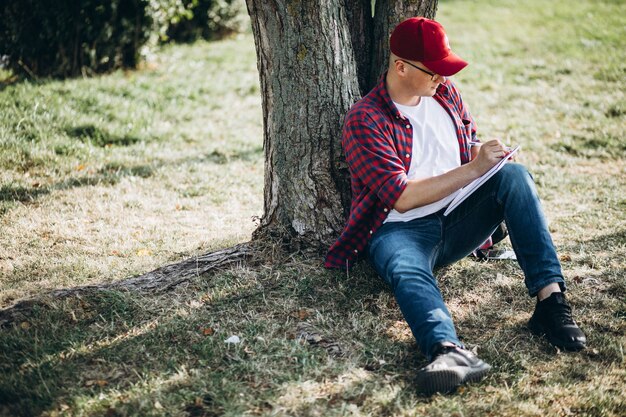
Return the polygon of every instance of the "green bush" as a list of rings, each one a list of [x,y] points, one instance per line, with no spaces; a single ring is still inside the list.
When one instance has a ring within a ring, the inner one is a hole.
[[[66,77],[92,72],[102,72],[121,67],[133,67],[138,63],[140,47],[148,41],[153,21],[148,12],[148,0],[3,0],[0,10],[0,54],[8,56],[9,66],[16,72],[36,76]]]
[[[140,60],[145,49],[170,40],[190,41],[199,38],[211,39],[240,29],[243,0],[30,0],[3,0],[0,5],[0,57],[4,56],[3,62],[16,73],[34,76],[66,77],[104,72],[119,68],[134,68]]]
[[[166,38],[172,40],[180,42],[190,42],[199,39],[205,39],[209,40],[218,38],[241,31],[244,25],[245,8],[245,4],[243,0],[182,0],[186,8],[190,11],[192,16],[189,18],[178,19],[171,22],[166,33]]]

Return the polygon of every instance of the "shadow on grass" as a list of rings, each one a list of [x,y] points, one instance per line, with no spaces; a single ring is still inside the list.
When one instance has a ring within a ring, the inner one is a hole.
[[[392,375],[414,359],[406,354],[406,345],[382,339],[376,333],[381,321],[362,302],[375,304],[385,290],[366,270],[346,278],[316,267],[304,271],[295,266],[272,273],[266,268],[243,274],[234,270],[198,279],[182,292],[143,299],[134,294],[119,292],[103,292],[48,302],[33,310],[10,327],[0,330],[0,405],[0,411],[12,415],[33,415],[66,408],[87,410],[86,414],[141,415],[154,410],[156,398],[169,413],[189,412],[193,415],[220,415],[224,412],[236,413],[252,408],[267,410],[277,407],[299,408],[279,395],[282,389],[296,389],[303,380],[316,381],[323,390],[324,381],[337,381],[336,401],[362,401],[362,389],[368,383],[355,377],[349,385],[341,386],[342,376],[353,367],[382,371],[379,358],[387,358]],[[320,346],[305,341],[298,335],[298,325],[306,321],[326,337],[340,344],[349,360],[345,362]],[[243,343],[227,344],[225,339],[237,334]],[[346,317],[353,317],[352,325],[346,326]]]
[[[249,412],[306,415],[347,405],[369,408],[374,400],[378,415],[394,415],[419,403],[436,407],[438,401],[418,396],[413,388],[415,371],[426,362],[410,338],[389,331],[403,319],[389,289],[364,262],[348,274],[325,270],[309,260],[295,259],[288,265],[268,264],[253,269],[237,268],[194,279],[187,286],[163,295],[140,295],[127,292],[100,292],[46,302],[0,331],[0,405],[0,414],[31,415],[62,410],[89,415],[112,415],[181,414],[215,416],[226,414],[237,415]],[[464,316],[455,321],[469,346],[481,345],[480,355],[495,368],[484,384],[513,387],[529,375],[529,368],[553,361],[556,354],[543,339],[535,338],[524,327],[534,303],[528,297],[516,265],[499,263],[474,268],[471,263],[457,271],[442,270],[438,274],[447,302],[463,305]],[[553,372],[552,378],[584,385],[583,371],[595,376],[619,361],[618,335],[601,331],[613,317],[590,318],[587,314],[582,320],[596,349],[590,353],[571,354],[572,367]],[[621,241],[622,233],[596,239],[599,243]],[[224,342],[236,334],[242,342],[231,344]],[[583,293],[586,302],[593,302],[594,293]],[[593,307],[596,314],[603,314],[604,304]],[[306,324],[310,337],[301,335],[302,326]],[[330,350],[327,341],[340,349]]]
[[[254,147],[230,153],[224,153],[217,150],[207,154],[182,158],[166,162],[161,161],[149,164],[128,165],[116,162],[109,163],[92,175],[75,176],[50,185],[36,185],[28,187],[16,184],[5,184],[0,187],[0,218],[10,209],[10,203],[18,202],[27,204],[35,202],[38,198],[56,191],[86,186],[106,185],[111,186],[118,184],[124,177],[133,177],[148,178],[152,176],[161,168],[168,166],[178,166],[188,163],[213,163],[221,165],[239,160],[246,161],[251,161],[259,157],[262,153],[262,147]],[[104,143],[111,139],[102,139]],[[122,142],[129,138],[121,138]]]
[[[626,143],[621,138],[604,133],[593,136],[574,136],[570,138],[551,145],[552,149],[558,152],[563,152],[576,157],[597,158],[602,160],[622,158],[626,152]]]
[[[252,161],[262,154],[263,149],[260,145],[256,147],[253,147],[228,153],[221,152],[220,150],[215,150],[202,156],[195,158],[191,158],[188,162],[194,161],[197,162],[203,162],[208,161],[220,165],[226,164],[230,162],[238,160],[245,161]]]
[[[109,164],[95,174],[69,178],[61,182],[53,184],[49,186],[38,186],[26,187],[19,185],[6,184],[0,187],[0,202],[16,202],[29,203],[33,202],[40,197],[48,194],[54,191],[65,190],[78,187],[100,185],[116,185],[123,177],[136,176],[147,178],[153,175],[155,168],[149,165],[126,166],[119,164]]]
[[[107,131],[94,125],[91,124],[87,125],[81,125],[65,129],[68,136],[78,139],[85,143],[90,143],[95,146],[101,147],[114,146],[131,146],[141,141],[140,137],[128,135],[120,136],[114,135]]]

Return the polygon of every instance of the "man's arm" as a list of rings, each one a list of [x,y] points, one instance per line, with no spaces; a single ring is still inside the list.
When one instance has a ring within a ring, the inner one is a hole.
[[[407,177],[404,163],[398,155],[392,134],[387,130],[391,128],[391,123],[387,123],[383,116],[372,112],[351,112],[347,116],[347,121],[344,125],[342,140],[342,144],[351,175],[356,178],[377,195],[381,202],[387,207],[392,207],[406,187]]]
[[[403,213],[411,209],[427,205],[442,199],[468,184],[485,173],[502,159],[506,155],[507,149],[499,140],[492,140],[481,145],[477,156],[470,162],[441,175],[427,178],[416,179],[408,180],[406,187],[394,205],[394,209],[399,212]]]

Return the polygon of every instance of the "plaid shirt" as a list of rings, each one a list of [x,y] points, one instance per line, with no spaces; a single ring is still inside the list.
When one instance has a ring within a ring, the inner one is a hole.
[[[387,90],[384,74],[377,86],[351,108],[344,121],[342,144],[351,175],[352,203],[347,223],[339,238],[330,248],[326,256],[325,267],[347,269],[351,267],[366,247],[370,238],[382,224],[407,185],[407,174],[410,166],[413,142],[412,127],[408,119],[402,115],[392,101]],[[451,81],[447,81],[439,86],[434,98],[451,116],[458,139],[461,163],[464,164],[470,161],[470,140],[474,140],[476,133],[475,124],[468,110],[463,103],[459,92]]]

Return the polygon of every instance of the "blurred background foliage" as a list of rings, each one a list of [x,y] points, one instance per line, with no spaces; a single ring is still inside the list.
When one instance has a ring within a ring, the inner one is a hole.
[[[243,30],[245,23],[245,5],[243,0],[5,0],[0,3],[0,64],[19,76],[62,78],[106,72],[120,68],[135,68],[157,45],[168,42],[189,42],[199,39],[217,39]]]

